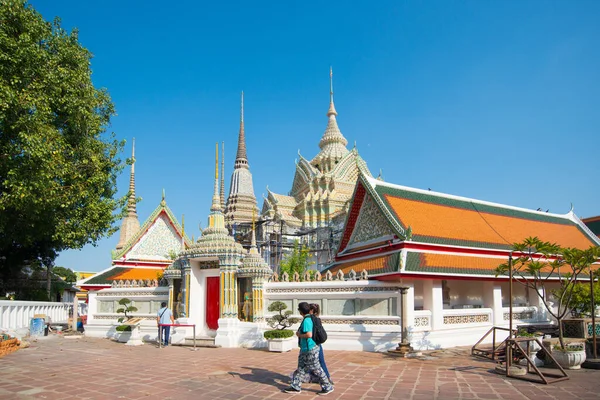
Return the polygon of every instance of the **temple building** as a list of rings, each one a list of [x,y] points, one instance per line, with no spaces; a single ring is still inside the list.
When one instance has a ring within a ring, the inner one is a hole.
[[[195,333],[206,340],[213,340],[215,345],[226,347],[237,347],[242,336],[245,344],[264,340],[255,323],[262,323],[264,306],[263,285],[272,272],[258,252],[253,229],[251,249],[247,252],[227,230],[224,215],[221,207],[218,182],[218,143],[216,153],[214,193],[207,226],[198,241],[180,253],[178,258],[165,272],[165,277],[169,282],[169,305],[176,310],[179,323],[184,324],[195,323],[198,327]],[[173,336],[173,342],[179,344],[185,343],[186,338],[193,337],[191,330],[179,329]],[[238,153],[238,160],[245,161],[245,153]],[[243,144],[243,125],[239,135]]]
[[[327,114],[328,122],[324,133],[319,143],[320,152],[313,158],[309,160],[298,154],[299,159],[296,164],[296,171],[289,195],[278,194],[268,189],[261,212],[262,224],[262,238],[265,243],[277,241],[280,245],[286,235],[290,236],[288,242],[303,236],[301,241],[311,246],[313,254],[325,249],[316,248],[325,246],[329,252],[322,257],[317,256],[316,264],[322,264],[330,260],[348,210],[348,205],[359,174],[372,176],[365,161],[361,158],[355,145],[350,151],[347,147],[348,142],[339,129],[333,95],[332,71],[330,69],[330,102]],[[282,258],[281,249],[269,249],[272,266]]]
[[[110,287],[120,282],[127,284],[135,281],[137,285],[157,285],[161,282],[164,269],[171,264],[182,247],[186,248],[191,245],[191,240],[185,235],[183,227],[179,223],[167,204],[164,191],[160,203],[152,213],[141,226],[138,219],[135,192],[135,150],[132,148],[132,160],[127,208],[127,213],[122,222],[118,245],[112,252],[112,262],[110,267],[78,281],[78,286],[85,290],[95,291]],[[111,305],[110,309],[117,309]]]
[[[526,237],[536,237],[562,246],[583,249],[600,245],[600,239],[571,211],[566,214],[554,214],[392,184],[361,175],[356,187],[335,261],[326,271],[336,274],[346,275],[353,271],[366,271],[370,279],[397,284],[406,288],[406,319],[411,331],[413,346],[420,348],[424,346],[443,347],[474,344],[492,326],[507,326],[509,317],[508,276],[496,276],[496,267],[507,262],[513,243],[521,243]],[[535,292],[517,284],[513,288],[514,319],[522,325],[549,320],[544,304]],[[553,290],[560,286],[559,276],[549,276],[545,295],[551,299]]]
[[[237,151],[233,172],[231,178],[230,190],[224,210],[225,223],[230,232],[235,230],[236,226],[241,223],[248,225],[252,222],[254,216],[258,211],[256,198],[254,193],[252,175],[250,171],[247,154],[245,138],[244,121],[244,95],[242,91],[241,98],[241,109],[239,133]],[[222,167],[221,189],[221,193],[224,193],[224,171]]]

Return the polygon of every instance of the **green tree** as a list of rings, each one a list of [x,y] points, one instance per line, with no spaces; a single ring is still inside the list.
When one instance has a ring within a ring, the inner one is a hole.
[[[548,312],[558,321],[560,347],[565,348],[563,337],[562,321],[570,310],[571,303],[579,276],[583,273],[588,273],[592,265],[598,258],[598,247],[591,247],[585,250],[573,248],[564,248],[555,243],[545,242],[536,237],[529,237],[522,242],[513,244],[513,253],[515,258],[504,264],[499,265],[496,270],[496,275],[508,275],[512,267],[513,279],[526,287],[535,290]],[[550,308],[548,294],[545,286],[549,279],[558,279],[562,289],[553,292],[556,309]]]
[[[124,143],[106,132],[114,107],[106,90],[94,88],[91,78],[91,53],[79,43],[77,29],[67,33],[61,26],[58,18],[52,23],[45,21],[39,13],[22,0],[0,0],[0,286],[0,290],[10,290],[11,277],[36,262],[46,267],[49,279],[53,262],[60,250],[80,248],[87,244],[94,244],[105,235],[111,234],[117,229],[114,224],[122,215],[126,197],[114,199],[116,192],[116,178],[124,165],[118,157]]]
[[[291,278],[296,271],[298,273],[301,280],[308,267],[314,263],[309,261],[310,255],[309,248],[304,245],[300,245],[298,241],[295,241],[294,243],[292,252],[285,257],[280,264],[280,269],[281,273],[287,272]]]
[[[52,269],[53,274],[62,278],[65,282],[69,283],[73,283],[77,281],[77,276],[75,272],[68,268],[67,268],[60,266],[54,266]]]

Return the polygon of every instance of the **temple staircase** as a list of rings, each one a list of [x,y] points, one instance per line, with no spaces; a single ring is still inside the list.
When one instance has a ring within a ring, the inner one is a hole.
[[[221,346],[216,345],[215,342],[215,338],[208,336],[198,336],[197,334],[196,338],[195,343],[196,341],[196,347],[214,348],[218,348]],[[194,345],[194,337],[192,336],[188,336],[190,337],[186,337],[184,343],[180,344],[182,346],[189,346],[193,347]]]

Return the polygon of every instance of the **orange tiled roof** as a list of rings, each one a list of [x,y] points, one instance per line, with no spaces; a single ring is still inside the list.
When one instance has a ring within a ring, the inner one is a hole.
[[[538,237],[542,240],[557,243],[564,247],[573,247],[584,249],[596,244],[583,228],[566,216],[543,213],[480,202],[475,200],[456,198],[435,193],[429,193],[407,188],[383,185],[379,181],[375,190],[398,223],[405,229],[410,226],[412,230],[412,240],[431,243],[488,248],[509,248],[512,243],[519,242],[528,237]]]
[[[328,268],[333,274],[337,273],[340,269],[344,274],[348,274],[353,269],[358,274],[365,270],[371,275],[384,273],[397,272],[399,269],[399,261],[400,253],[398,252],[392,254],[360,260],[356,260],[345,263],[335,264]]]
[[[111,280],[138,280],[142,279],[144,280],[148,280],[158,279],[159,275],[162,275],[163,269],[135,268],[130,268],[126,270],[118,273],[114,275],[109,278]]]
[[[114,267],[102,273],[96,275],[84,283],[84,285],[110,285],[115,280],[151,280],[158,279],[158,275],[163,273],[163,269],[159,268],[123,267],[114,266]]]
[[[450,254],[436,253],[423,253],[409,252],[407,256],[406,271],[415,272],[468,274],[481,275],[495,275],[495,271],[498,266],[507,262],[507,258],[498,258],[475,256],[466,256]],[[543,272],[550,272],[550,267],[545,271],[542,269]],[[600,266],[597,264],[596,269]]]

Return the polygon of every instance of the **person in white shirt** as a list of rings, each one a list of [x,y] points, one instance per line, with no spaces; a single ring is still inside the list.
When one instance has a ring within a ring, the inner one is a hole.
[[[170,330],[171,326],[161,326],[160,324],[173,324],[175,323],[173,315],[171,310],[167,306],[167,302],[162,302],[161,305],[162,308],[157,312],[157,324],[159,324],[159,339],[161,337],[160,332],[162,328],[162,338],[164,346],[168,346],[169,340]]]

